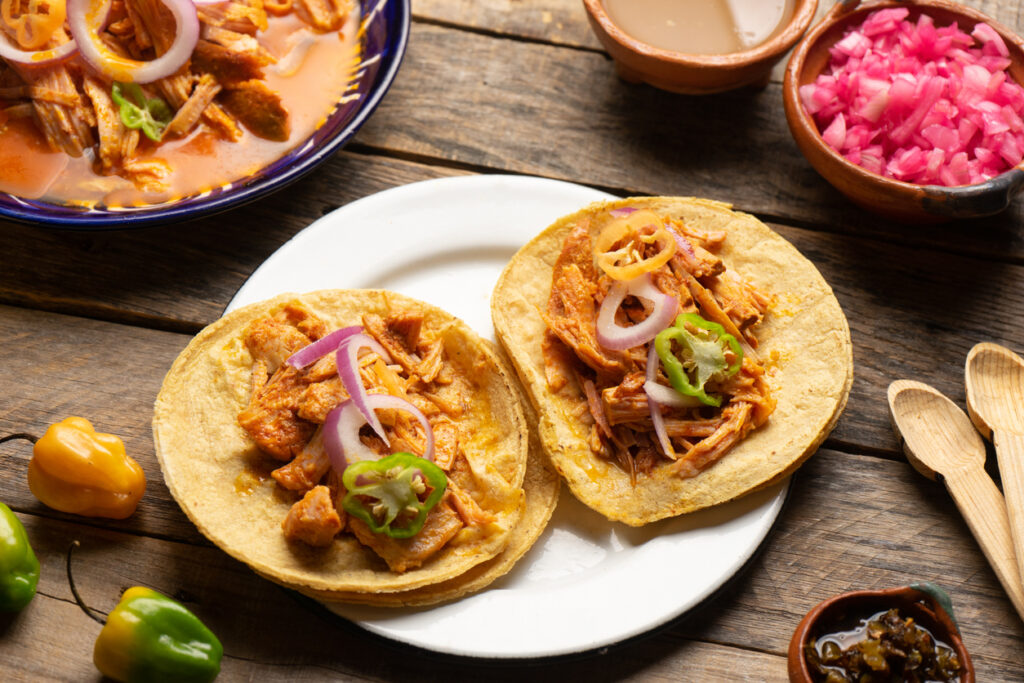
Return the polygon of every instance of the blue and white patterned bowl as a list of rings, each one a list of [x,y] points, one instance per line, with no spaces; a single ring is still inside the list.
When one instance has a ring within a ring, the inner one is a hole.
[[[250,176],[210,191],[155,205],[119,208],[82,208],[20,198],[6,193],[0,193],[0,218],[64,229],[122,229],[189,220],[236,207],[283,188],[312,170],[348,142],[371,115],[395,78],[408,42],[411,10],[409,0],[359,0],[363,19],[363,39],[361,63],[354,77],[355,87],[349,90],[325,123],[309,138],[283,157]]]

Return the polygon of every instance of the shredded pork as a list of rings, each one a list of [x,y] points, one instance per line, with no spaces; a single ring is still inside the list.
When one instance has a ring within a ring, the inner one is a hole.
[[[672,449],[665,453],[655,434],[650,405],[643,386],[646,379],[647,345],[624,351],[610,351],[597,342],[596,323],[598,311],[613,282],[595,266],[592,242],[593,218],[581,220],[567,236],[553,269],[551,292],[546,310],[541,313],[548,326],[541,348],[548,388],[556,393],[570,386],[578,386],[593,424],[589,443],[596,456],[616,462],[634,480],[660,466],[670,467],[680,477],[694,476],[721,458],[735,444],[767,420],[775,406],[754,351],[757,346],[755,331],[767,311],[769,299],[727,269],[723,261],[713,253],[725,240],[725,233],[703,233],[677,221],[665,220],[678,245],[669,262],[650,273],[656,288],[677,298],[679,313],[699,313],[703,318],[719,324],[745,346],[745,358],[738,373],[707,388],[724,399],[720,407],[677,408],[662,406],[660,410]],[[648,313],[642,300],[628,295],[617,314],[618,324],[624,327],[644,320]],[[637,258],[650,257],[659,247],[635,240]],[[657,376],[661,384],[669,384],[659,365]]]
[[[419,566],[445,545],[464,526],[480,525],[494,521],[463,488],[473,477],[461,448],[464,438],[455,419],[469,406],[469,383],[450,368],[446,360],[442,340],[424,329],[422,312],[403,310],[387,317],[370,314],[363,316],[363,329],[387,350],[395,364],[388,364],[372,350],[359,358],[359,373],[367,392],[399,395],[424,410],[435,437],[435,463],[449,475],[449,491],[429,515],[425,527],[411,539],[398,540],[374,533],[359,519],[346,518],[339,501],[343,496],[324,445],[321,426],[330,412],[349,397],[338,376],[333,353],[299,371],[285,362],[293,353],[330,332],[324,321],[299,303],[289,303],[270,316],[253,321],[243,332],[242,340],[252,359],[251,397],[248,405],[238,414],[238,422],[263,453],[283,463],[270,474],[282,489],[300,497],[281,527],[287,539],[324,547],[346,529],[385,560],[393,571],[400,572]],[[390,449],[366,427],[360,435],[365,445],[382,454],[399,451],[423,454],[427,436],[420,422],[403,411],[382,411],[380,415],[390,443]]]

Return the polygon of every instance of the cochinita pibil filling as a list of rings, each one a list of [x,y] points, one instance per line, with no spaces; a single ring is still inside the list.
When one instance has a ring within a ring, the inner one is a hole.
[[[472,404],[472,381],[447,360],[444,341],[424,324],[424,316],[412,308],[387,315],[364,314],[360,325],[330,331],[324,321],[296,301],[267,318],[256,320],[244,330],[243,342],[253,357],[251,399],[237,420],[263,453],[281,464],[270,474],[285,494],[296,498],[281,527],[288,540],[316,546],[329,546],[339,534],[350,534],[385,560],[391,570],[399,573],[420,566],[467,527],[488,525],[495,518],[472,497],[473,476],[461,444],[469,440],[459,423]]]
[[[351,0],[0,0],[0,191],[70,205],[131,206],[153,204],[204,191],[244,178],[284,155],[321,126],[343,96],[359,58],[357,7]]]
[[[573,381],[582,389],[593,424],[588,444],[595,455],[616,463],[634,481],[662,466],[681,477],[692,477],[717,461],[752,430],[764,424],[776,406],[756,355],[756,331],[771,301],[729,270],[715,253],[727,238],[724,232],[699,232],[683,222],[648,210],[621,208],[579,221],[567,237],[554,267],[551,292],[544,318],[548,326],[542,347],[547,383],[552,392],[562,391]]]

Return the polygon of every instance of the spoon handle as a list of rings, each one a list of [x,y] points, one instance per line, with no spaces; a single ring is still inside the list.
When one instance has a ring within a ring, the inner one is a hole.
[[[1008,514],[1011,536],[1016,550],[1017,568],[1024,577],[1024,435],[996,429],[993,436]]]
[[[945,484],[1020,617],[1024,621],[1024,588],[1021,581],[1021,574],[1016,564],[1008,517],[1002,494],[983,468],[979,466],[957,470],[944,477]]]

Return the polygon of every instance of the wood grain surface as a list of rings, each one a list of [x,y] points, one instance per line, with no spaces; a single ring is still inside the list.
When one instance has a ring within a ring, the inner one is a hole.
[[[0,679],[7,681],[99,681],[90,653],[99,627],[73,603],[65,567],[69,545],[78,540],[71,571],[86,603],[105,614],[125,588],[139,583],[173,595],[199,614],[226,645],[222,681],[418,680],[786,681],[785,652],[796,623],[817,602],[848,589],[892,587],[923,579],[937,582],[950,592],[980,681],[1024,681],[1024,627],[943,486],[920,477],[904,460],[889,420],[885,388],[897,377],[924,380],[964,406],[963,361],[971,346],[983,340],[1024,348],[1024,201],[993,218],[934,227],[911,227],[880,220],[851,205],[810,168],[789,136],[777,78],[765,88],[694,98],[623,83],[589,30],[580,0],[414,0],[411,42],[399,76],[376,112],[347,148],[285,191],[228,213],[195,222],[123,232],[62,232],[0,222],[0,433],[42,433],[48,425],[71,414],[86,416],[102,431],[118,434],[146,472],[149,486],[137,514],[120,522],[76,517],[47,509],[29,493],[24,477],[31,446],[22,440],[0,444],[0,497],[23,519],[43,566],[39,595],[25,612],[0,617]],[[690,194],[727,201],[769,223],[820,268],[849,318],[854,345],[855,379],[847,410],[824,447],[797,473],[781,517],[758,554],[734,580],[695,610],[648,636],[577,657],[539,662],[488,662],[418,651],[371,635],[262,579],[206,541],[185,517],[164,487],[151,442],[152,404],[167,368],[197,330],[216,319],[249,274],[292,236],[332,209],[391,187],[426,179],[474,173],[530,174],[573,181],[619,194]],[[967,2],[1021,32],[1024,22],[1017,0]],[[998,477],[991,451],[988,470]]]

